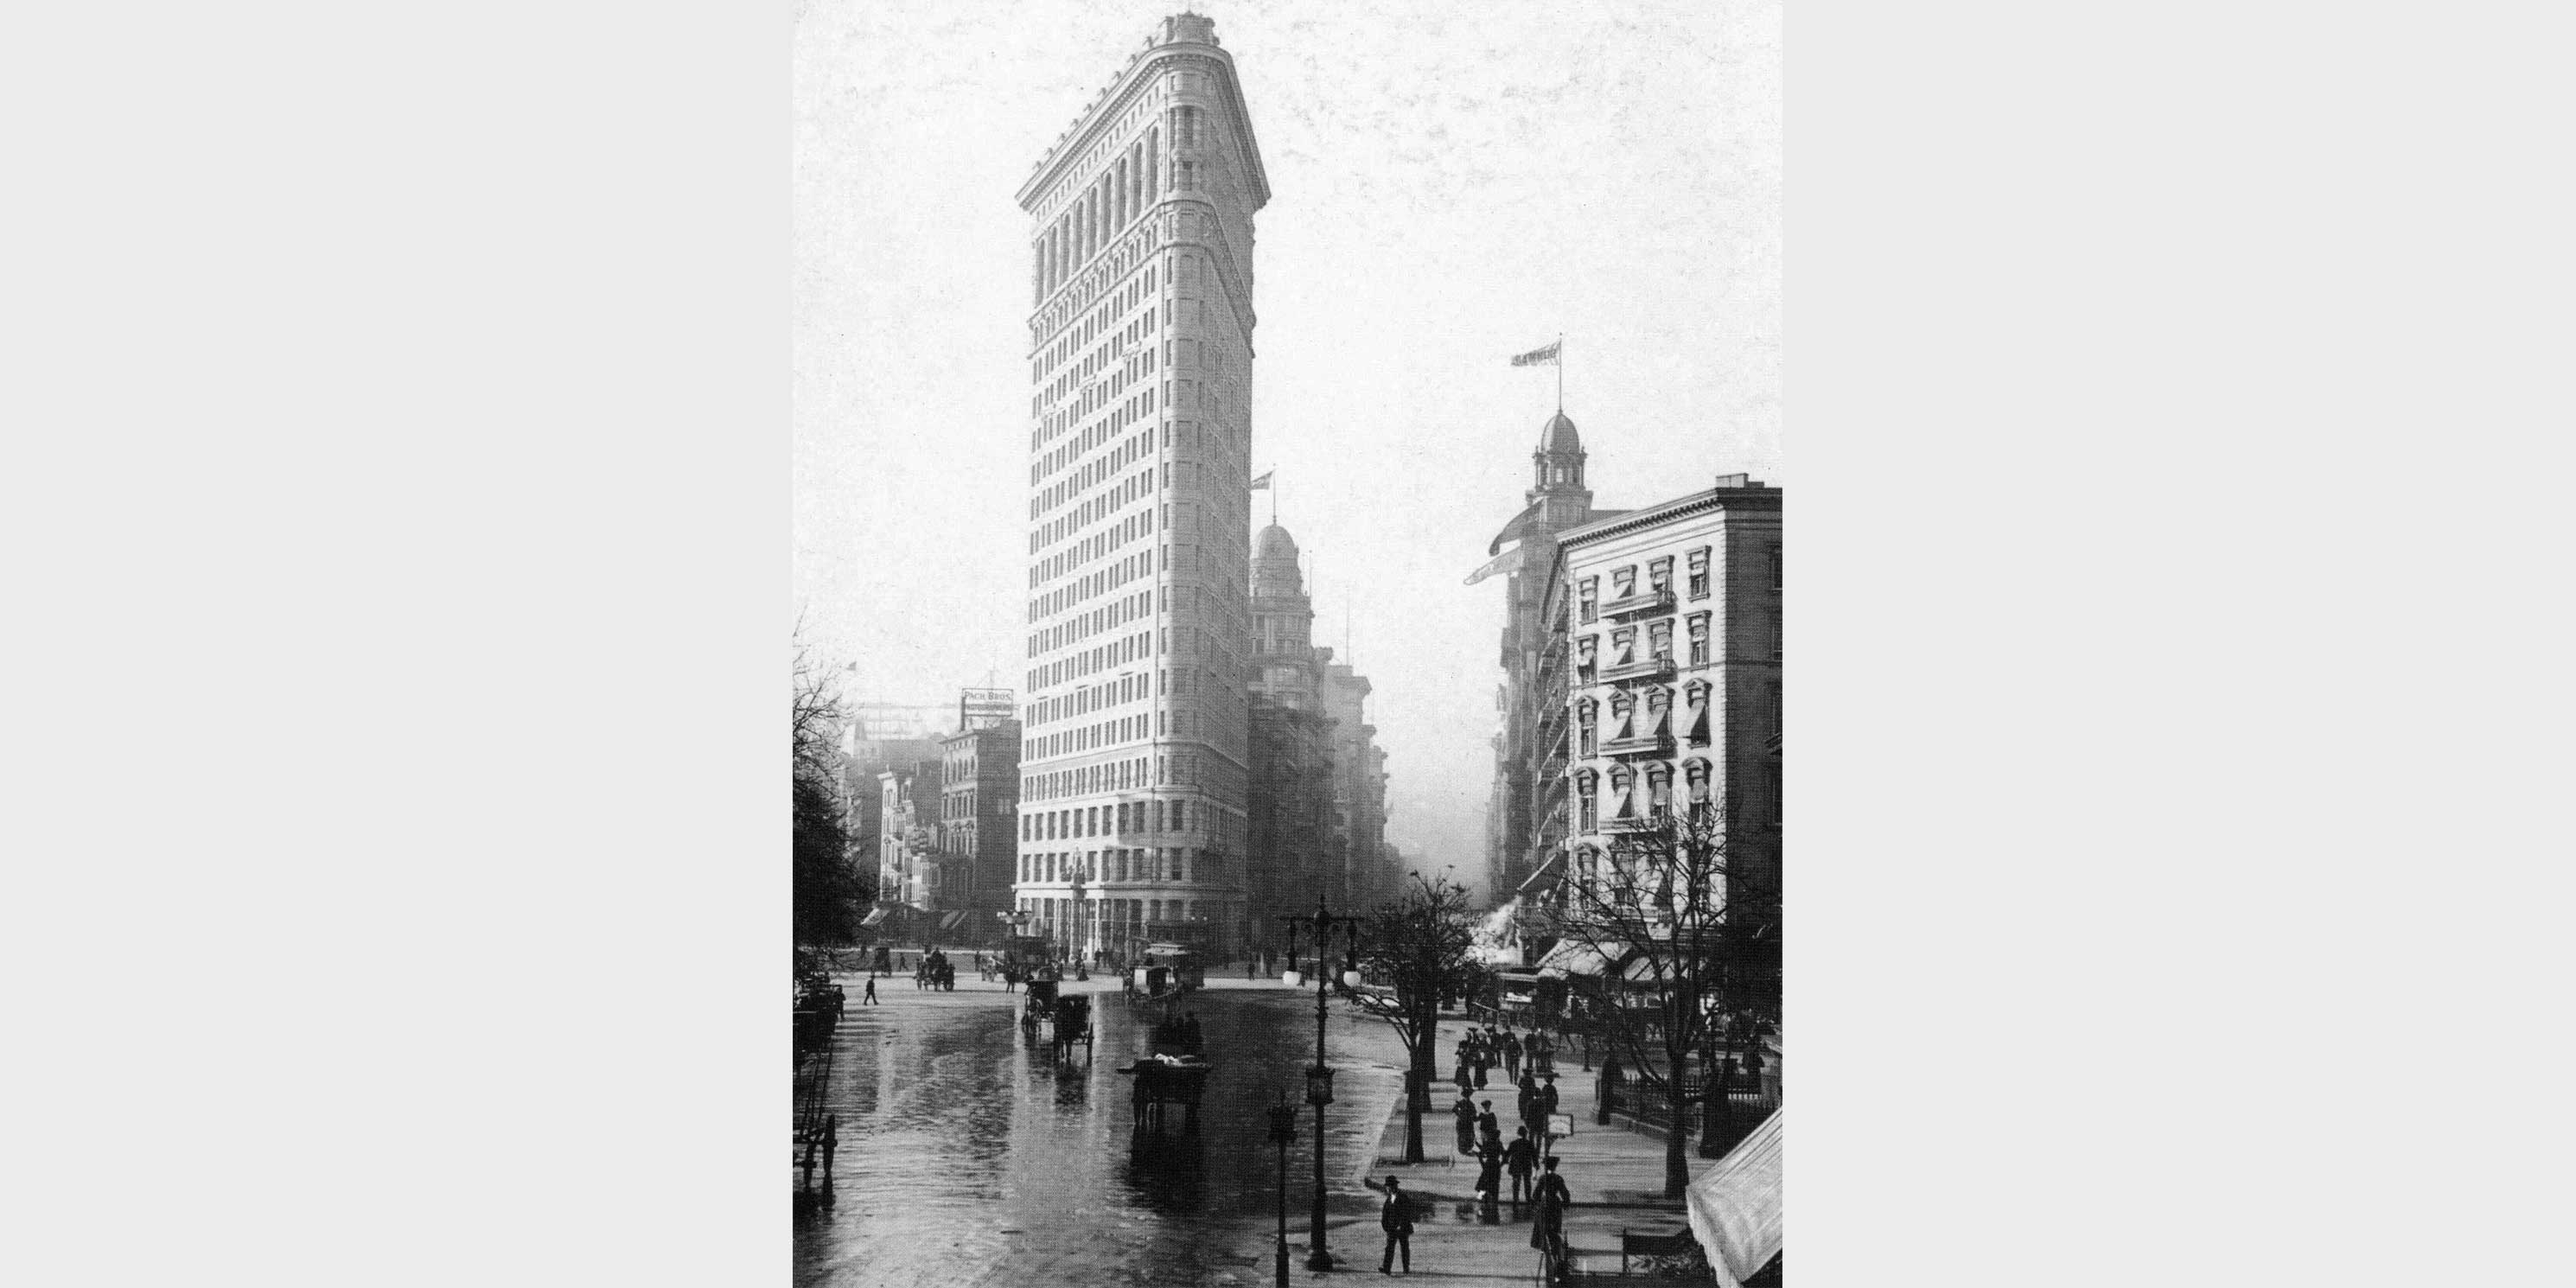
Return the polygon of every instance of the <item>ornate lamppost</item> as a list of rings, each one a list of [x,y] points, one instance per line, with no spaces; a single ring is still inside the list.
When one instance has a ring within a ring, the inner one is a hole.
[[[1270,1141],[1278,1147],[1277,1229],[1274,1256],[1277,1288],[1289,1288],[1289,1255],[1286,1220],[1287,1174],[1287,1149],[1296,1137],[1297,1106],[1282,1099],[1268,1109]]]
[[[1337,918],[1326,909],[1319,894],[1317,910],[1311,915],[1289,915],[1282,918],[1289,925],[1291,968],[1284,981],[1295,987],[1295,932],[1301,923],[1313,926],[1316,944],[1316,1062],[1306,1070],[1306,1102],[1316,1109],[1315,1173],[1310,1216],[1309,1254],[1304,1265],[1311,1271],[1329,1271],[1335,1264],[1327,1248],[1323,1109],[1332,1102],[1332,1079],[1337,1071],[1326,1065],[1326,1034],[1328,991],[1331,980],[1330,938],[1337,919],[1345,931],[1350,946],[1344,973],[1345,986],[1356,986],[1358,979],[1356,952],[1358,924],[1348,916]]]

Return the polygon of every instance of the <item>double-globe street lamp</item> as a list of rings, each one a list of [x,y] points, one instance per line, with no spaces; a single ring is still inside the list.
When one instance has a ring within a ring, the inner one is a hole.
[[[1326,1033],[1331,935],[1337,921],[1344,930],[1348,947],[1342,977],[1346,987],[1356,987],[1360,978],[1357,962],[1358,923],[1348,915],[1337,918],[1325,907],[1320,895],[1315,913],[1281,917],[1288,924],[1290,969],[1283,973],[1283,982],[1294,988],[1302,982],[1295,968],[1297,927],[1311,925],[1316,942],[1316,1051],[1314,1064],[1306,1070],[1306,1103],[1316,1108],[1314,1183],[1310,1216],[1309,1251],[1305,1264],[1310,1271],[1329,1271],[1335,1263],[1327,1248],[1326,1216],[1324,1107],[1332,1103],[1332,1080],[1336,1071],[1326,1065]]]

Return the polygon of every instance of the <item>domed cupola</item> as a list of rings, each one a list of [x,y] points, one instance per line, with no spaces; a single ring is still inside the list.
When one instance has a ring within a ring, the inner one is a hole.
[[[1263,529],[1256,537],[1252,562],[1251,593],[1257,596],[1291,595],[1302,593],[1302,577],[1298,567],[1299,551],[1297,544],[1285,528],[1274,522]]]
[[[1543,427],[1540,444],[1533,456],[1535,469],[1532,501],[1541,493],[1576,491],[1584,487],[1584,453],[1575,424],[1560,409]]]
[[[1576,425],[1559,409],[1543,429],[1541,443],[1538,450],[1543,454],[1551,453],[1582,454],[1582,449]]]

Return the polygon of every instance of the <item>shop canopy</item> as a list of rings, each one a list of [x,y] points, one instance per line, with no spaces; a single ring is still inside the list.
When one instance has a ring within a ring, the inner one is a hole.
[[[1600,976],[1606,974],[1613,962],[1627,955],[1627,945],[1623,943],[1610,943],[1597,946],[1573,939],[1567,939],[1557,944],[1537,965],[1540,977],[1561,979],[1571,976]]]
[[[1721,1288],[1735,1288],[1780,1253],[1782,1246],[1782,1110],[1774,1110],[1762,1124],[1687,1188],[1689,1227],[1705,1251]]]

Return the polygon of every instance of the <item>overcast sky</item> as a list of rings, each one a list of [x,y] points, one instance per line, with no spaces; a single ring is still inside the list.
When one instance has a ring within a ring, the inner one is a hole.
[[[1237,66],[1273,197],[1256,218],[1252,470],[1276,469],[1278,516],[1309,556],[1319,642],[1344,650],[1375,683],[1371,714],[1389,758],[1389,837],[1415,859],[1481,880],[1502,584],[1462,585],[1529,486],[1530,454],[1556,400],[1554,372],[1508,367],[1510,355],[1565,336],[1565,410],[1581,429],[1598,506],[1626,509],[1682,495],[1729,471],[1785,484],[1779,445],[1779,12],[1774,2],[1319,4],[1269,1],[1203,5]],[[852,697],[950,704],[963,684],[1020,685],[1024,662],[1029,224],[1013,197],[1036,161],[1141,44],[1170,4],[813,0],[800,8],[795,39],[794,599],[813,644],[843,663]]]

